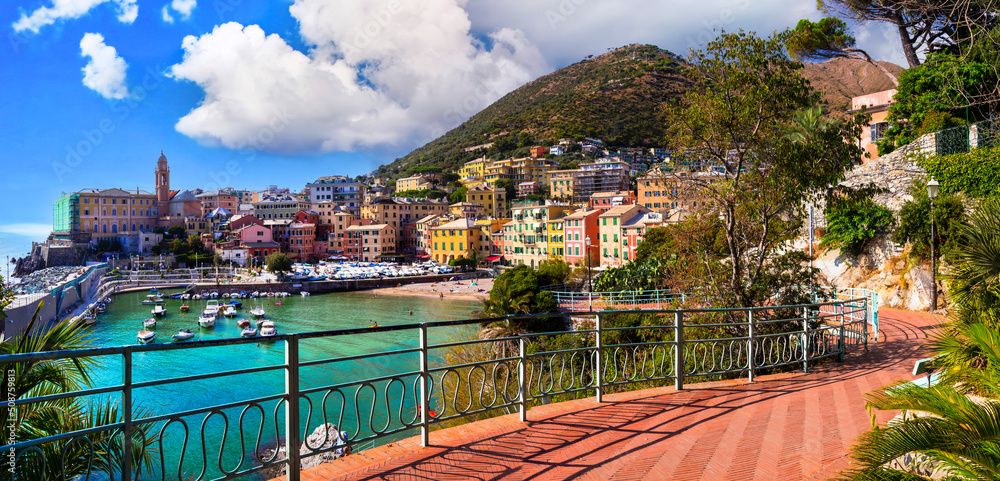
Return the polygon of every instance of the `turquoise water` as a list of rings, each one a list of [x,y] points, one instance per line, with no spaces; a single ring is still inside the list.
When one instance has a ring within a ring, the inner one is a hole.
[[[472,311],[480,307],[479,302],[373,295],[360,292],[246,300],[238,318],[249,317],[249,309],[261,303],[281,334],[368,327],[374,321],[383,326],[469,318]],[[224,371],[280,365],[284,362],[285,342],[262,341],[258,343],[205,348],[139,353],[133,354],[133,383]],[[174,413],[283,393],[284,389],[284,370],[271,371],[138,389],[133,393],[133,400],[151,415]],[[389,426],[401,426],[396,412],[404,389],[398,381],[389,386],[390,418],[386,417],[385,381],[361,389],[358,398],[359,409],[354,406],[355,385],[344,388],[347,409],[336,392],[328,397],[325,407],[322,400],[327,390],[308,396],[314,407],[306,435],[325,422],[323,418],[360,438]],[[186,448],[183,424],[175,422],[166,429],[163,450],[168,476],[176,476],[181,452],[185,452],[183,464],[178,467],[182,478],[197,477],[204,466],[203,457],[208,459],[206,480],[221,475],[218,457],[226,420],[222,415],[198,414],[182,418],[187,424],[188,435]],[[410,353],[302,367],[300,389],[320,387],[386,375],[413,372],[419,369],[417,354]],[[300,340],[300,358],[305,361],[409,349],[418,346],[417,329],[380,333]],[[248,468],[264,412],[263,445],[275,443],[275,401],[268,401],[246,411],[241,436],[239,419],[244,406],[223,410],[229,420],[221,467],[232,472],[242,460]],[[134,344],[143,319],[149,317],[152,306],[139,304],[148,292],[120,294],[92,328],[95,348]],[[158,343],[173,343],[169,335],[184,327],[196,333],[194,340],[238,338],[241,332],[234,319],[220,318],[214,328],[202,329],[196,320],[207,301],[188,301],[192,311],[183,314],[179,308],[183,301],[166,299],[167,316],[159,319],[156,330]],[[95,382],[99,387],[122,384],[121,356],[107,356],[96,371]],[[469,327],[430,329],[430,343],[443,342],[468,334]],[[413,415],[412,377],[407,381],[403,420],[410,421]],[[415,434],[413,430],[379,441],[378,445]],[[309,403],[301,402],[301,424],[306,425]],[[283,436],[283,407],[277,414],[278,436]],[[432,364],[442,354],[431,352]],[[202,449],[203,422],[206,448]],[[372,412],[372,397],[378,407]]]

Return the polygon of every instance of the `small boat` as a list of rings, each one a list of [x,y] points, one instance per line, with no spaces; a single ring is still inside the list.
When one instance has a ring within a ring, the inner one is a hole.
[[[224,316],[229,317],[236,317],[238,314],[236,310],[233,306],[227,306],[223,312]]]
[[[198,300],[202,299],[202,296],[199,294],[193,294],[191,297],[192,300]]]
[[[251,313],[254,317],[259,318],[263,317],[265,315],[265,311],[262,306],[258,306],[251,311]]]
[[[250,326],[251,324],[249,320],[245,319],[241,319],[237,321],[237,325],[242,328],[245,328]]]
[[[275,326],[272,321],[263,321],[259,334],[263,337],[271,337],[277,335],[277,331]]]
[[[217,299],[219,295],[218,292],[211,292],[209,295],[210,298],[213,299]]]
[[[216,317],[219,313],[219,306],[218,301],[214,300],[210,300],[207,304],[205,309],[203,311],[203,317]]]
[[[155,318],[148,318],[143,321],[143,323],[144,327],[148,329],[152,329],[156,327],[157,322]]]
[[[166,313],[166,309],[161,305],[156,305],[152,311],[153,316],[164,316]]]
[[[149,343],[155,340],[155,332],[147,330],[139,330],[137,336],[137,341],[144,344]]]
[[[261,319],[256,320],[257,329],[261,328],[265,320]]]
[[[230,298],[230,294],[228,293],[224,293],[220,296],[223,298],[227,298],[226,299]]]
[[[229,305],[235,307],[235,308],[239,308],[242,307],[242,303],[234,300],[229,302]]]
[[[310,293],[307,291],[301,291],[300,293],[302,297],[306,297],[310,296]]]
[[[241,335],[243,337],[253,337],[257,335],[258,331],[256,328],[250,327],[249,326],[243,329],[242,328]]]
[[[190,310],[190,306],[186,303],[180,306],[180,310],[186,312]]]
[[[275,302],[274,304],[277,306],[281,306],[282,304],[282,302]]]
[[[147,295],[145,299],[141,301],[141,304],[147,305],[151,305],[156,304],[158,300],[156,296],[151,294],[152,295]]]
[[[90,326],[96,324],[96,316],[94,312],[90,310],[86,310],[82,318],[84,325]]]
[[[190,330],[186,329],[182,329],[177,333],[172,335],[173,340],[186,340],[191,338],[195,335]]]
[[[105,313],[107,310],[106,304],[102,303],[98,303],[95,309],[97,313]]]
[[[250,295],[251,298],[255,298],[259,297],[259,292],[257,291],[252,291]]]
[[[201,316],[203,317],[199,317],[198,322],[200,326],[205,328],[214,327],[216,323],[215,317]]]

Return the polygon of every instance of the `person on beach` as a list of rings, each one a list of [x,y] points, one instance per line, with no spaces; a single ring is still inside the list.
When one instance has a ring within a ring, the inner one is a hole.
[[[411,309],[409,312],[410,317],[411,316],[413,315],[413,311]]]

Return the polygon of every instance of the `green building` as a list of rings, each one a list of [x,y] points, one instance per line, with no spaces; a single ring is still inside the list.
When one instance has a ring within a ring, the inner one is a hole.
[[[63,193],[55,202],[53,206],[53,234],[62,237],[69,237],[80,232],[80,198],[79,194],[69,194]]]

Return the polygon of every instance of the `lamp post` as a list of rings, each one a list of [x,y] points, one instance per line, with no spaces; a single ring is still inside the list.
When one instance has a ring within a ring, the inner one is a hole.
[[[935,249],[935,236],[934,201],[938,193],[939,183],[932,177],[927,186],[927,190],[930,201],[931,235],[930,243],[931,261],[931,268],[932,286],[930,311],[936,310],[937,306],[936,266]]]
[[[591,261],[591,255],[590,251],[591,237],[586,235],[585,240],[585,250],[584,250],[587,261],[588,277],[588,292],[592,292],[592,284]]]

